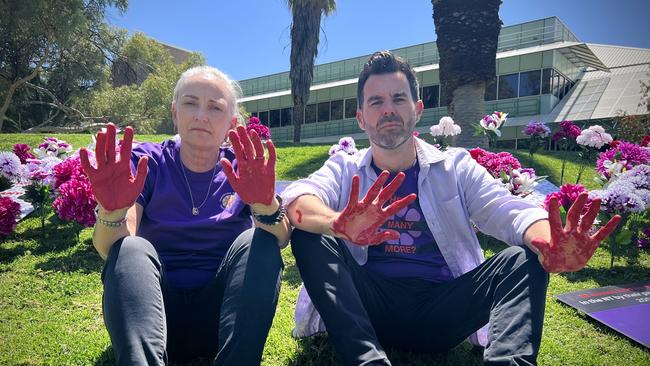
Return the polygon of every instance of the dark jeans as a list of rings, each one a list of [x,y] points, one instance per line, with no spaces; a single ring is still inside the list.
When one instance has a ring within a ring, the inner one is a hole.
[[[523,247],[509,247],[486,261],[473,270],[449,282],[440,284],[414,279],[391,279],[372,272],[357,264],[344,243],[331,237],[294,230],[291,241],[293,254],[307,291],[326,326],[329,337],[344,365],[364,365],[379,364],[390,365],[383,348],[388,347],[419,352],[442,352],[450,349],[490,321],[488,345],[484,352],[485,365],[535,365],[541,339],[548,274],[543,269],[532,251]]]
[[[166,280],[164,268],[153,246],[145,239],[134,236],[126,237],[115,243],[109,253],[102,277],[104,285],[103,305],[104,319],[115,352],[117,365],[165,365],[168,357],[173,360],[185,360],[196,357],[215,357],[214,365],[259,365],[266,340],[276,308],[281,282],[282,261],[276,237],[262,229],[250,229],[239,235],[227,252],[215,277],[202,287],[194,289],[181,289],[171,287]]]

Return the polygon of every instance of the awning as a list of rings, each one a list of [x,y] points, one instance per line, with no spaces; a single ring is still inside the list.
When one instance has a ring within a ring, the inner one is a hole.
[[[586,43],[580,43],[569,46],[557,49],[557,51],[567,58],[570,61],[574,64],[579,66],[590,67],[601,71],[610,72],[609,68],[606,67],[603,63],[592,51]]]

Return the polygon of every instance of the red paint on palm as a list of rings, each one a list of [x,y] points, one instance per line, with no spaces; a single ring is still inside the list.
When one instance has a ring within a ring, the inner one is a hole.
[[[252,129],[248,134],[243,126],[238,126],[236,130],[229,130],[229,136],[238,164],[237,172],[235,173],[233,166],[227,159],[222,159],[221,162],[228,180],[235,191],[246,204],[253,204],[257,203],[265,205],[271,205],[275,196],[275,171],[276,153],[274,145],[270,140],[266,141],[266,145],[269,152],[269,159],[264,158],[264,148],[260,138],[256,131]]]
[[[411,194],[383,208],[384,204],[392,197],[403,181],[405,177],[404,173],[399,173],[386,187],[382,188],[389,175],[389,171],[383,171],[362,200],[358,202],[359,190],[359,176],[353,176],[351,191],[348,203],[345,208],[334,221],[331,229],[337,235],[359,245],[376,245],[389,240],[395,240],[399,238],[399,232],[392,230],[379,230],[380,226],[390,217],[416,199],[416,194]]]
[[[148,157],[141,157],[138,163],[135,177],[131,174],[130,159],[133,136],[133,130],[130,126],[125,128],[124,137],[118,160],[116,157],[116,126],[110,122],[105,129],[97,134],[95,155],[97,167],[92,166],[88,157],[88,151],[84,148],[80,148],[80,158],[82,166],[91,183],[92,190],[99,204],[108,211],[131,207],[142,190],[148,170],[147,165]]]
[[[586,213],[581,215],[584,206],[587,201],[588,193],[582,192],[567,213],[566,223],[563,227],[557,198],[552,198],[549,204],[549,221],[551,232],[551,239],[550,243],[540,238],[534,238],[531,243],[540,252],[540,262],[547,272],[559,273],[577,271],[583,268],[591,257],[600,243],[616,228],[621,218],[617,215],[610,219],[608,223],[599,229],[593,236],[588,234],[600,208],[601,199],[594,199]]]

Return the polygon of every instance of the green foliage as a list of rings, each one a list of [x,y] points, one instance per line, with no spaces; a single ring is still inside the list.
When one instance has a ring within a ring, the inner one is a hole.
[[[650,113],[645,115],[624,116],[618,118],[617,125],[616,140],[622,140],[639,144],[642,140],[644,136],[650,134]]]
[[[177,80],[184,71],[194,66],[206,63],[200,54],[193,53],[181,64],[175,64],[171,55],[161,44],[137,32],[125,44],[123,50],[124,62],[137,72],[145,73],[146,77],[141,84],[136,83],[114,87],[107,81],[84,98],[77,101],[78,108],[83,109],[93,116],[100,116],[119,125],[129,125],[134,126],[136,132],[148,134],[157,133],[173,133],[173,126],[170,109],[173,90]]]

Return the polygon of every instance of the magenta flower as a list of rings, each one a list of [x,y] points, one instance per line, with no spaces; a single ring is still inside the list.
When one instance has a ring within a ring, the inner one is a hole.
[[[13,147],[13,151],[19,158],[21,162],[21,164],[26,164],[29,158],[30,159],[34,159],[35,157],[34,155],[30,153],[31,148],[29,145],[25,144],[15,144]]]
[[[20,205],[9,197],[0,197],[0,239],[2,239],[11,233],[15,228],[17,223],[17,219],[20,214]]]
[[[267,140],[271,138],[271,136],[270,129],[266,126],[262,124],[259,118],[255,117],[250,117],[247,124],[246,128],[247,132],[254,130],[257,132],[261,139]]]
[[[621,171],[629,170],[638,165],[645,164],[650,164],[650,152],[648,149],[636,144],[630,142],[622,141],[613,148],[599,154],[596,164],[596,169],[605,179],[609,180],[613,174],[619,173],[619,169]]]
[[[571,140],[575,140],[581,133],[581,129],[570,120],[563,120],[559,125],[560,128],[552,135],[552,140],[556,142],[564,138]]]
[[[580,194],[587,191],[585,187],[579,184],[571,185],[573,184],[565,184],[560,187],[560,191],[554,192],[547,195],[544,202],[544,206],[547,211],[549,210],[549,203],[551,198],[556,197],[560,205],[566,210],[567,212],[572,205]],[[588,202],[584,207],[588,207],[590,200]]]
[[[64,220],[76,222],[86,227],[94,226],[96,220],[94,210],[97,204],[89,181],[85,177],[78,179],[72,179],[59,186],[57,192],[57,197],[52,204],[52,206],[59,217]]]
[[[86,179],[86,176],[82,168],[79,156],[71,157],[58,164],[54,166],[53,170],[54,180],[54,188],[57,189],[63,184],[70,180],[82,179]]]

